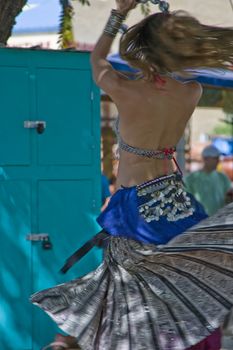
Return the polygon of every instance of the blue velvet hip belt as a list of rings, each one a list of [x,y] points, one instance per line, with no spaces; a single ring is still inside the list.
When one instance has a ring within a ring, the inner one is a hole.
[[[207,217],[202,206],[197,202],[191,194],[185,192],[181,175],[177,173],[157,178],[132,187],[123,187],[116,192],[112,197],[107,207],[96,220],[102,228],[102,231],[96,235],[73,254],[67,261],[61,271],[65,273],[72,265],[78,261],[94,246],[104,246],[108,241],[111,236],[126,238],[144,243],[159,245],[165,244],[174,237],[182,233],[203,219]]]
[[[202,207],[194,198],[191,194],[185,192],[181,175],[177,173],[160,177],[132,187],[119,189],[112,197],[107,208],[102,212],[97,221],[104,230],[109,234],[115,236],[122,236],[145,243],[162,244],[166,243],[175,236],[183,232],[203,219],[207,217]]]

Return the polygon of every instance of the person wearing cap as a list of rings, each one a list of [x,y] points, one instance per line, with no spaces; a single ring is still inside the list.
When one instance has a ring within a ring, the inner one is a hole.
[[[219,208],[223,207],[226,203],[226,198],[229,193],[233,191],[231,188],[231,183],[228,177],[224,173],[217,171],[217,166],[219,162],[220,153],[218,149],[213,145],[209,145],[202,150],[203,168],[190,174],[185,178],[185,182],[186,188],[189,193],[193,194],[196,199],[202,204],[207,214],[210,215],[214,214]]]

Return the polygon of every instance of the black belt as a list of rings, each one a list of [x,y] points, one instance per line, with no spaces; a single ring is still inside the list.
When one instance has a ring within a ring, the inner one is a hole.
[[[66,261],[66,262],[62,268],[61,268],[60,272],[64,273],[64,274],[77,262],[85,255],[95,246],[102,248],[105,247],[110,237],[109,233],[108,235],[103,229],[99,233],[94,236],[89,240],[80,248],[73,253]]]

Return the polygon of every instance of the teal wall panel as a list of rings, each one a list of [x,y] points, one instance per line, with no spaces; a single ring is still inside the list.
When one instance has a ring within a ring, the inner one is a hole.
[[[0,134],[1,145],[0,150],[0,165],[30,165],[30,135],[23,133],[23,122],[30,117],[29,89],[28,72],[28,67],[0,67],[0,74],[1,78],[0,89],[0,99],[1,103],[0,116],[1,119]]]
[[[80,165],[91,165],[93,160],[92,158],[93,134],[91,96],[91,84],[92,84],[90,71],[86,70],[84,71],[76,69],[43,69],[41,68],[36,70],[37,81],[36,85],[37,91],[37,106],[36,115],[38,120],[45,120],[47,124],[45,131],[38,139],[38,161],[40,165],[51,164],[57,165],[64,164],[71,165],[75,164]]]
[[[45,251],[40,243],[35,243],[34,248],[36,251],[34,255],[34,274],[35,279],[34,286],[36,290],[46,287],[52,286],[58,279],[61,283],[65,280],[75,278],[86,273],[95,268],[99,261],[99,257],[92,256],[92,261],[86,257],[82,260],[65,275],[59,274],[59,269],[64,263],[66,258],[73,253],[76,248],[86,242],[98,228],[95,222],[95,215],[93,211],[93,187],[91,179],[78,180],[69,180],[57,181],[59,180],[42,181],[38,181],[38,232],[48,233],[54,248]]]
[[[102,250],[94,249],[78,264],[65,275],[60,274],[59,270],[69,255],[100,229],[95,221],[100,209],[101,188],[100,167],[100,96],[98,88],[94,85],[92,80],[88,53],[11,49],[0,49],[0,75],[5,79],[0,80],[0,158],[0,246],[2,247],[0,281],[1,285],[0,318],[0,350],[39,350],[54,338],[57,328],[49,318],[37,308],[29,304],[28,299],[31,293],[85,274],[98,266],[102,259]],[[27,240],[28,234],[48,233],[53,245],[51,250],[43,249],[42,243]],[[36,130],[24,128],[24,121],[39,121],[46,121],[46,128],[43,134],[38,134]]]
[[[31,340],[32,328],[31,317],[32,308],[28,301],[28,297],[32,289],[31,266],[31,244],[27,242],[26,237],[31,226],[31,210],[30,206],[31,188],[29,181],[5,180],[0,180],[0,245],[1,249],[0,282],[0,347],[2,350],[15,349],[31,349]]]

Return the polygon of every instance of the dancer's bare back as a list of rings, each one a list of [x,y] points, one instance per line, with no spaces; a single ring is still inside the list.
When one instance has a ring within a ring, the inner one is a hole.
[[[165,147],[172,147],[176,146],[184,131],[185,127],[195,108],[200,98],[202,90],[200,84],[193,82],[184,84],[170,77],[163,77],[165,84],[163,85],[145,79],[131,80],[114,70],[106,58],[112,44],[113,38],[103,33],[100,37],[92,53],[91,58],[93,76],[96,82],[112,99],[115,103],[119,111],[120,121],[119,128],[122,139],[129,145],[146,149],[158,150]],[[173,171],[172,161],[146,158],[121,150],[117,181],[117,188],[121,185],[128,186],[132,186],[165,174]],[[134,0],[126,0],[124,1],[117,1],[118,11],[124,12],[126,7],[128,9],[135,7],[136,3]]]
[[[143,79],[132,81],[126,80],[122,77],[122,81],[118,81],[119,87],[110,92],[113,100],[116,104],[119,112],[120,120],[119,128],[122,139],[130,145],[146,149],[152,149],[156,150],[168,147],[176,146],[183,134],[185,127],[193,112],[200,98],[202,90],[200,85],[196,82],[192,82],[184,84],[170,77],[162,78],[166,81],[164,85],[160,85],[156,82],[150,82]],[[131,186],[165,174],[165,169],[169,172],[173,172],[173,166],[172,161],[144,158],[121,150],[117,181],[117,185]]]

